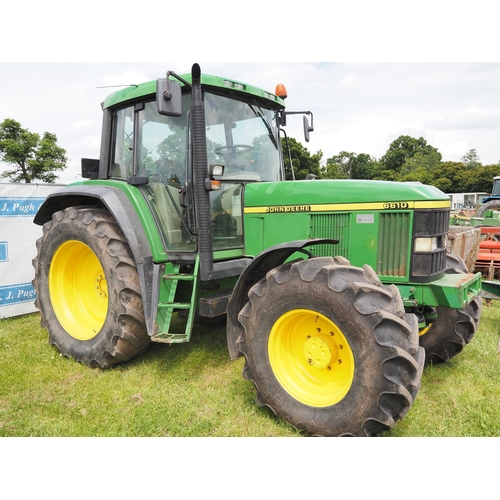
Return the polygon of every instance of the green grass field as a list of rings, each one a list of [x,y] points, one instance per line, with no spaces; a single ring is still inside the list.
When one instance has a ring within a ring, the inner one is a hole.
[[[140,358],[110,370],[92,369],[64,357],[48,344],[46,331],[39,326],[39,314],[33,314],[15,318],[0,320],[0,436],[20,437],[31,436],[100,437],[225,436],[298,436],[302,435],[286,423],[275,418],[268,409],[256,407],[254,385],[242,378],[243,359],[231,362],[228,357],[224,329],[196,324],[191,343],[172,346],[153,344]],[[500,331],[500,302],[484,306],[479,331],[463,352],[446,364],[430,366],[424,370],[421,389],[412,409],[386,436],[399,437],[426,436],[500,436],[500,356],[497,351]]]

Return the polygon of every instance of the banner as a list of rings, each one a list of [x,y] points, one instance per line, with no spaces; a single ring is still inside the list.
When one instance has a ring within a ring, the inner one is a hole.
[[[31,283],[34,277],[33,259],[36,255],[36,241],[42,234],[42,227],[34,224],[33,220],[39,208],[50,193],[61,188],[61,185],[45,184],[30,184],[0,183],[0,319],[35,312],[34,301],[36,297],[35,291]]]

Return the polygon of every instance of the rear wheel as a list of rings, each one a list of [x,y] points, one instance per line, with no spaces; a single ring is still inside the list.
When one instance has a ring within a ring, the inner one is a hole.
[[[366,266],[362,269],[351,266],[344,258],[314,258],[277,267],[249,290],[249,300],[240,312],[239,320],[245,330],[237,345],[246,359],[243,375],[255,384],[259,406],[266,405],[292,425],[310,434],[326,436],[355,435],[379,435],[388,430],[408,412],[419,389],[424,360],[423,350],[419,347],[417,325],[414,315],[406,316],[397,287],[383,287],[374,271]]]
[[[424,334],[420,336],[420,345],[425,349],[426,355],[426,364],[446,362],[461,352],[464,348],[472,339],[477,331],[482,307],[482,301],[480,297],[476,297],[462,309],[454,309],[441,306],[436,309],[437,315],[437,319]],[[447,254],[446,273],[467,273],[468,270],[463,260],[459,257]]]
[[[147,348],[150,338],[146,331],[139,280],[136,266],[127,242],[115,220],[107,211],[94,208],[76,208],[72,207],[54,214],[51,221],[44,225],[42,237],[37,241],[37,256],[34,260],[35,275],[34,284],[37,294],[36,304],[42,315],[42,326],[49,331],[49,342],[63,354],[91,366],[109,367],[137,356]]]

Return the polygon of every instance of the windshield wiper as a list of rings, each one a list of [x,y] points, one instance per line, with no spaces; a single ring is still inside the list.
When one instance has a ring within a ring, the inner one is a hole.
[[[276,139],[274,135],[271,127],[268,121],[266,116],[263,113],[260,107],[256,106],[258,107],[258,111],[256,111],[256,110],[252,104],[248,104],[249,106],[256,116],[260,118],[264,124],[268,132],[268,134],[275,147],[278,149],[278,145]]]

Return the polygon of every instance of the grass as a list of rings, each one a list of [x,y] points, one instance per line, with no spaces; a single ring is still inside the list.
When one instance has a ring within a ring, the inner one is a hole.
[[[0,320],[0,437],[46,436],[85,437],[238,436],[301,436],[284,421],[276,419],[268,409],[256,407],[254,385],[242,378],[243,359],[231,362],[228,357],[224,329],[197,325],[190,343],[171,347],[154,343],[140,358],[110,370],[92,369],[62,356],[48,344],[46,331],[39,326],[39,314]],[[410,412],[386,436],[399,437],[422,436],[500,436],[500,356],[498,352],[500,304],[494,301],[490,306],[484,306],[479,330],[472,342],[462,353],[445,364],[430,366],[424,370],[421,390]]]

